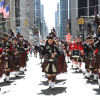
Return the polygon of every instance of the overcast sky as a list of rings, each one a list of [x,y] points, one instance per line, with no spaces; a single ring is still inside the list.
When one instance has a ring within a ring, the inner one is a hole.
[[[55,27],[55,11],[57,11],[57,4],[59,0],[41,0],[41,4],[45,5],[44,6],[44,16],[49,29],[49,33],[51,29],[53,27]]]

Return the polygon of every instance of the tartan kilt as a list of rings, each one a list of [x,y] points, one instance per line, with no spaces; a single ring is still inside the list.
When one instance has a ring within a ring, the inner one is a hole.
[[[59,58],[58,56],[60,68],[60,73],[63,72],[61,73],[67,72],[67,67],[68,67],[65,60],[64,54],[62,54]]]
[[[82,57],[83,61],[84,63],[86,59],[85,55],[80,56]]]
[[[21,67],[25,67],[26,65],[26,52],[22,53],[21,54]]]
[[[98,65],[96,59],[97,54],[96,56],[92,58],[91,65],[93,68],[98,68]]]
[[[100,62],[100,55],[96,54],[96,62],[99,66]]]
[[[11,72],[15,71],[15,62],[13,58],[9,59],[8,60],[10,68],[10,70]]]
[[[59,74],[60,73],[60,69],[59,62],[58,61],[54,61],[55,69],[56,67],[57,73],[55,74]],[[42,68],[42,72],[45,72],[46,73],[45,69],[47,66],[49,62],[50,61],[44,61],[41,66]]]
[[[90,60],[86,59],[85,62],[85,68],[88,69],[89,69]]]
[[[4,72],[4,64],[0,64],[0,78],[1,78]]]

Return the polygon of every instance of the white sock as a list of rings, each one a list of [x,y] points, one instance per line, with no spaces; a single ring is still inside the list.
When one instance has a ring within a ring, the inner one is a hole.
[[[51,79],[49,82],[49,86],[51,87]]]
[[[9,81],[9,76],[6,76],[6,81]]]
[[[54,85],[55,87],[55,82],[51,82],[52,85],[51,88],[55,88]]]

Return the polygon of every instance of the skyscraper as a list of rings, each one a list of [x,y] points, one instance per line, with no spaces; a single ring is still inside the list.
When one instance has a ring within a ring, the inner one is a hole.
[[[66,34],[66,22],[67,16],[66,12],[67,6],[66,4],[68,4],[66,2],[68,1],[66,0],[60,0],[60,35],[61,39],[65,39],[64,38]]]

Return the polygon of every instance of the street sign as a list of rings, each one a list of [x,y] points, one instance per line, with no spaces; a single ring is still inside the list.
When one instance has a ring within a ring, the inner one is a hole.
[[[78,19],[78,24],[81,24],[81,19]]]
[[[82,22],[82,24],[84,24],[84,20],[85,19],[81,18]]]

